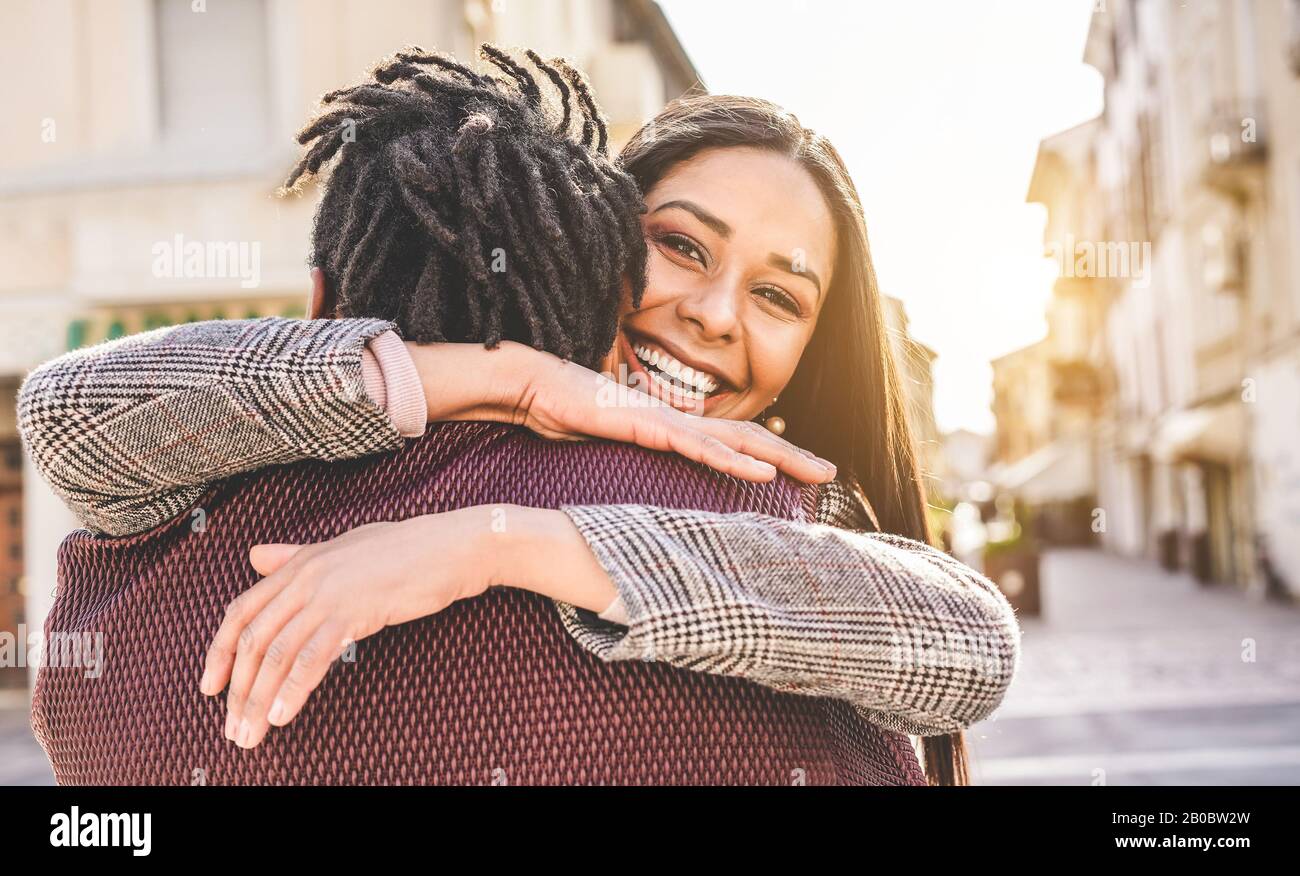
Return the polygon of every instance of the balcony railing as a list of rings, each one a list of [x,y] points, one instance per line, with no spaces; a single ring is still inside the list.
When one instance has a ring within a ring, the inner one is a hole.
[[[1262,110],[1256,103],[1246,101],[1217,104],[1207,115],[1203,127],[1205,155],[1204,177],[1207,184],[1233,194],[1249,194],[1249,179],[1256,170],[1264,165],[1268,154],[1265,122]]]
[[[1052,362],[1052,389],[1053,399],[1057,404],[1075,406],[1086,409],[1095,410],[1103,401],[1105,393],[1105,380],[1100,370],[1090,362],[1078,359]]]

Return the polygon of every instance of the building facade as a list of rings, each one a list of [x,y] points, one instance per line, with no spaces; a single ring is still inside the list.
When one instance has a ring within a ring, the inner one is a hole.
[[[928,493],[935,493],[943,488],[944,462],[941,438],[935,417],[933,401],[934,389],[933,364],[939,353],[912,336],[904,302],[894,296],[884,296],[882,304],[886,329],[896,363],[908,420],[916,447],[919,468]]]
[[[1100,535],[1109,548],[1191,571],[1203,580],[1300,594],[1300,479],[1293,438],[1300,411],[1300,127],[1300,4],[1291,0],[1209,0],[1188,4],[1165,0],[1108,0],[1094,12],[1084,57],[1105,79],[1105,112],[1099,118],[1042,142],[1029,199],[1048,206],[1047,246],[1061,255],[1062,277],[1053,293],[1053,309],[1071,300],[1085,338],[1077,370],[1088,426]]]
[[[530,46],[547,56],[564,55],[586,71],[608,116],[615,148],[669,100],[698,85],[698,74],[653,0],[321,0],[14,0],[0,9],[0,53],[10,74],[0,79],[0,102],[6,107],[6,144],[0,159],[0,313],[0,392],[7,414],[0,422],[0,458],[15,463],[0,474],[0,630],[39,629],[53,596],[56,548],[76,522],[27,464],[22,470],[13,413],[16,388],[31,367],[68,349],[158,326],[199,319],[302,314],[307,287],[306,252],[316,193],[280,200],[273,194],[299,156],[294,137],[323,93],[363,77],[382,57],[409,45],[446,50],[468,61],[480,42]],[[205,255],[201,270],[188,270],[188,257],[197,245]]]

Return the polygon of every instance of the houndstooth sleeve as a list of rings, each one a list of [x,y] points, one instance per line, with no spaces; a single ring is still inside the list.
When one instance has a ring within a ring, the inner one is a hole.
[[[926,545],[899,536],[851,531],[825,522],[797,522],[750,513],[721,514],[637,505],[565,507],[618,590],[628,621],[624,627],[564,603],[557,603],[566,628],[579,644],[606,660],[655,660],[698,671],[743,677],[782,691],[847,700],[872,722],[904,734],[931,735],[953,732],[987,717],[998,706],[1012,679],[1018,658],[1020,631],[1010,605],[990,581],[954,559]],[[815,519],[860,527],[868,525],[842,484],[823,489]]]
[[[390,322],[369,319],[317,320],[265,318],[248,320],[200,322],[148,332],[65,354],[39,367],[26,378],[18,395],[18,423],[24,445],[38,472],[90,530],[122,536],[151,528],[184,511],[211,482],[248,470],[310,458],[330,460],[350,458],[401,447],[402,439],[389,416],[365,394],[362,372],[363,349],[371,339],[394,327]]]

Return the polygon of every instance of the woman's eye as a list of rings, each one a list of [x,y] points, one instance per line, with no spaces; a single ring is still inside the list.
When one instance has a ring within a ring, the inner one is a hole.
[[[699,247],[693,243],[690,239],[678,234],[665,234],[658,238],[659,242],[681,255],[703,265],[704,261],[703,255]]]
[[[799,306],[792,297],[783,291],[774,287],[761,287],[753,291],[758,295],[791,314],[796,316],[800,314]]]

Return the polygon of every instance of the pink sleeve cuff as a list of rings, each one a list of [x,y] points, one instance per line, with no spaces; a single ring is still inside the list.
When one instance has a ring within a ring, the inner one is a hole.
[[[602,612],[597,616],[607,621],[625,626],[629,624],[629,618],[621,596],[616,597],[610,605]]]
[[[363,351],[362,374],[366,392],[375,403],[388,414],[394,426],[403,437],[418,437],[424,433],[427,417],[427,403],[419,376],[409,352],[397,334],[391,330],[374,337]]]

